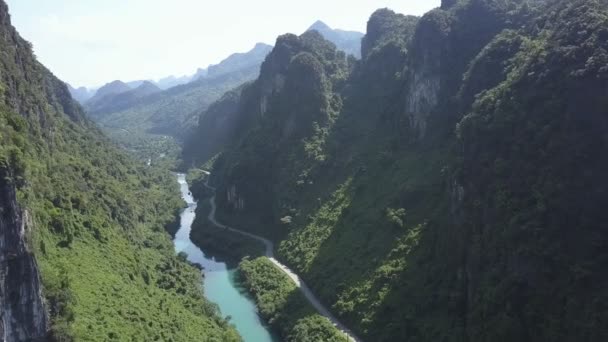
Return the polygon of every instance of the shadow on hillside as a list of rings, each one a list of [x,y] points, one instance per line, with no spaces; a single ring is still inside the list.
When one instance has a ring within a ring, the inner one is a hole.
[[[450,246],[450,239],[454,238],[444,218],[447,211],[444,194],[447,188],[439,175],[430,171],[437,167],[431,162],[421,166],[419,157],[415,155],[389,166],[371,165],[363,172],[359,171],[348,191],[352,201],[342,212],[337,223],[331,227],[331,233],[318,249],[307,274],[302,275],[324,304],[351,329],[364,337],[372,337],[376,340],[388,340],[397,336],[416,336],[411,321],[418,312],[441,312],[449,309],[433,307],[439,297],[453,295],[449,290],[454,272],[448,265],[461,260],[449,260],[448,255],[459,255],[448,251],[457,247]],[[406,214],[400,227],[387,217],[387,208],[404,208]],[[440,269],[432,269],[429,265],[447,265]],[[443,287],[447,292],[436,292]],[[436,262],[437,258],[448,262]],[[391,193],[393,197],[385,197]]]

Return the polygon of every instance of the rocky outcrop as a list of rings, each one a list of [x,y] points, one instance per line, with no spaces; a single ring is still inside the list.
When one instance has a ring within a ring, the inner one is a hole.
[[[448,32],[448,20],[445,12],[438,10],[426,15],[421,19],[411,46],[411,59],[408,67],[410,71],[407,76],[408,84],[406,88],[406,112],[409,118],[410,126],[421,138],[426,134],[428,118],[431,112],[437,105],[439,101],[441,86],[442,54]]]
[[[354,60],[348,59],[343,51],[339,51],[334,44],[326,40],[316,31],[309,31],[299,36],[288,34],[279,37],[273,50],[262,65],[259,78],[243,89],[237,104],[230,100],[213,108],[229,110],[220,112],[229,120],[234,120],[233,139],[225,144],[224,154],[216,160],[213,172],[221,177],[218,189],[218,213],[225,220],[237,220],[239,216],[257,215],[255,220],[267,224],[275,221],[275,217],[268,202],[271,197],[260,197],[260,194],[267,193],[277,179],[285,179],[295,174],[301,174],[303,168],[310,168],[325,157],[322,153],[325,138],[334,123],[335,115],[341,105],[341,100],[335,90],[342,86]],[[306,166],[290,161],[290,156],[307,150]],[[199,146],[205,145],[208,136],[199,141]],[[291,193],[286,195],[285,203],[292,201]],[[211,120],[203,119],[200,124],[212,123]],[[275,165],[286,165],[286,169],[278,169]],[[236,185],[237,194],[230,190]]]
[[[423,139],[428,132],[440,129],[437,124],[447,127],[456,124],[462,115],[462,110],[458,110],[451,101],[456,97],[470,64],[494,38],[504,30],[519,28],[523,26],[520,11],[517,7],[510,8],[508,4],[491,1],[471,1],[457,6],[455,1],[444,1],[441,8],[433,10],[421,18],[412,42],[408,47],[408,61],[406,69],[406,85],[404,92],[406,116],[415,136]],[[488,87],[494,85],[501,80],[500,72],[493,72],[499,75],[486,81]],[[503,47],[506,53],[516,49],[516,43],[514,47]],[[469,96],[465,108],[472,104],[473,99]],[[483,72],[475,76],[485,80],[486,76]]]
[[[26,243],[27,232],[31,229],[32,223],[27,212],[21,209],[16,202],[16,194],[14,186],[7,179],[8,173],[0,169],[0,289],[0,340],[7,342],[32,341],[41,341],[46,340],[49,319],[42,293],[42,288],[37,264]]]

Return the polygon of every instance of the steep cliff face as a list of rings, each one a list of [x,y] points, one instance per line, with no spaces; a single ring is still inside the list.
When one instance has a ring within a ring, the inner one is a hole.
[[[250,84],[246,84],[236,89],[230,91],[223,95],[222,98],[213,104],[200,116],[198,125],[186,141],[182,152],[184,166],[191,167],[203,163],[220,153],[229,143],[233,141],[238,133],[237,128],[239,121],[238,111],[242,92]]]
[[[413,52],[410,59],[409,72],[407,76],[407,87],[405,91],[406,111],[410,119],[410,125],[421,137],[425,135],[427,126],[427,121],[431,111],[436,107],[439,101],[441,84],[442,59],[450,26],[451,17],[445,11],[435,10],[421,19],[414,36],[411,48]]]
[[[0,336],[3,341],[30,341],[45,340],[50,329],[48,313],[42,293],[42,288],[38,266],[27,241],[32,228],[31,218],[17,202],[16,190],[15,186],[18,179],[19,166],[15,162],[20,152],[14,150],[6,152],[5,149],[10,148],[5,136],[0,136],[0,198]],[[19,77],[13,77],[12,72],[23,76],[27,71],[24,65],[31,61],[31,47],[21,39],[11,25],[7,5],[1,0],[0,5],[0,31],[3,32],[1,45],[10,49],[4,53],[13,55],[15,64],[8,64],[3,57],[0,69],[0,96],[3,101],[0,110],[4,110],[6,105],[17,110],[27,111],[34,125],[45,126],[48,122],[42,114],[44,108],[37,103],[29,103],[19,96],[22,85]],[[65,105],[66,113],[70,113],[75,120],[81,119],[71,106]],[[3,116],[0,120],[0,132],[5,133],[3,123]],[[65,94],[45,94],[54,97],[70,96]]]
[[[444,2],[441,8],[431,11],[421,18],[409,48],[410,54],[405,72],[406,84],[403,95],[405,102],[405,113],[414,132],[420,139],[425,137],[429,125],[433,125],[435,133],[442,132],[441,127],[448,129],[448,134],[464,113],[453,110],[463,78],[472,60],[500,33],[506,29],[518,29],[531,22],[525,22],[535,12],[527,5],[527,1],[515,1],[503,2],[480,0],[471,1],[451,2]],[[485,76],[477,74],[481,79]],[[470,106],[472,101],[465,104]]]
[[[16,191],[13,185],[7,179],[11,176],[6,169],[0,169],[0,304],[0,336],[3,341],[45,341],[49,330],[49,323],[48,314],[43,296],[38,267],[34,257],[28,247],[27,238],[32,228],[32,223],[28,214],[19,207],[16,198]]]
[[[602,341],[608,339],[608,330],[601,322],[608,319],[606,266],[608,237],[604,228],[608,218],[601,206],[608,201],[606,143],[606,92],[608,5],[604,0],[551,1],[495,0],[444,1],[441,7],[416,20],[380,10],[371,17],[361,61],[335,74],[320,57],[322,49],[304,51],[325,65],[321,74],[313,62],[295,74],[289,73],[290,63],[276,63],[278,73],[262,72],[259,82],[283,75],[278,91],[268,91],[263,108],[215,165],[216,180],[231,201],[220,201],[219,211],[237,224],[277,240],[278,253],[357,334],[374,341]],[[277,45],[277,50],[290,62],[302,53]],[[297,131],[285,129],[292,118],[300,119]],[[309,98],[311,88],[324,93]],[[316,82],[322,73],[330,82]],[[319,120],[326,111],[330,120]],[[303,101],[310,106],[303,113]]]
[[[349,83],[358,85],[357,78],[369,83],[365,90],[367,98],[378,98],[370,105],[370,109],[376,107],[383,101],[393,101],[396,95],[395,90],[403,85],[404,69],[410,44],[420,18],[413,16],[405,16],[386,9],[381,9],[372,14],[367,25],[367,33],[364,38],[362,47],[364,62],[357,65]]]
[[[606,310],[597,306],[608,298],[605,290],[608,280],[603,271],[608,259],[606,251],[608,240],[603,226],[608,217],[602,205],[608,197],[608,185],[603,177],[608,168],[608,159],[603,151],[608,147],[606,136],[608,121],[606,114],[608,81],[607,56],[608,8],[605,1],[565,1],[552,3],[538,23],[545,34],[537,35],[531,32],[523,37],[513,37],[512,33],[499,37],[483,58],[487,61],[495,60],[495,52],[507,57],[514,46],[519,46],[507,77],[500,85],[483,93],[458,127],[463,150],[462,183],[465,187],[464,211],[470,220],[466,231],[475,243],[466,251],[464,273],[467,280],[467,301],[470,339],[487,339],[489,330],[504,340],[574,340],[597,341],[606,339],[607,329],[599,322],[607,316]],[[503,292],[491,302],[484,301],[495,290]],[[510,329],[505,329],[504,315],[511,319]],[[492,315],[487,312],[501,312],[504,316]]]
[[[80,106],[73,101],[65,84],[36,60],[30,44],[23,40],[11,25],[5,1],[0,2],[0,132],[0,340],[15,342],[39,340],[72,341],[143,340],[199,340],[240,341],[238,334],[220,315],[215,306],[205,300],[200,285],[200,271],[178,258],[164,226],[175,219],[174,214],[182,205],[173,174],[138,163],[112,145],[84,115]]]
[[[227,195],[218,197],[219,202],[228,204],[236,218],[254,215],[257,222],[269,222],[273,214],[269,209],[273,206],[272,199],[259,196],[273,186],[273,180],[288,181],[295,174],[305,174],[314,168],[315,164],[322,163],[323,156],[318,153],[329,130],[335,121],[335,112],[342,105],[338,97],[334,96],[333,89],[339,87],[349,72],[349,61],[345,54],[315,31],[309,31],[300,36],[285,35],[278,38],[276,46],[262,65],[260,77],[254,83],[243,88],[236,111],[225,116],[233,121],[234,139],[224,146],[229,152],[224,154],[217,163],[226,170],[219,193]],[[291,191],[287,191],[281,196],[280,205],[287,210],[293,200]],[[292,163],[291,156],[305,153],[308,157],[300,163]],[[254,173],[261,177],[254,182],[249,182],[249,176]],[[289,170],[279,170],[275,165],[289,165]],[[273,140],[272,149],[266,148]],[[201,126],[208,121],[202,119]]]

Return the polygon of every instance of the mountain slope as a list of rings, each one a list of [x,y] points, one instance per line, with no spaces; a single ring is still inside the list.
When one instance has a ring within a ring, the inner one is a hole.
[[[247,83],[237,88],[229,91],[222,96],[219,100],[214,103],[204,112],[200,116],[198,124],[187,138],[182,151],[182,159],[185,167],[192,167],[204,163],[219,153],[238,136],[239,115],[238,112],[242,91],[249,88],[249,84]]]
[[[225,59],[216,65],[210,65],[206,70],[206,74],[201,74],[201,69],[197,74],[199,78],[202,76],[210,78],[214,78],[240,70],[244,70],[256,67],[258,67],[265,58],[268,53],[272,50],[272,46],[262,43],[257,43],[252,50],[245,53],[235,53]]]
[[[94,91],[90,91],[90,90],[84,87],[74,88],[71,85],[67,84],[69,90],[71,95],[75,100],[81,104],[83,104],[87,101],[92,97],[94,96]]]
[[[106,84],[100,88],[96,91],[94,96],[87,102],[93,103],[109,95],[114,95],[126,92],[132,88],[127,84],[119,80],[116,80]]]
[[[421,18],[407,17],[381,9],[371,16],[362,49],[363,59],[353,65],[341,64],[327,44],[311,37],[282,37],[265,62],[258,80],[243,89],[237,103],[229,97],[217,106],[239,131],[216,152],[224,152],[215,162],[212,181],[217,185],[218,216],[222,222],[274,239],[279,246],[279,257],[297,271],[327,305],[361,337],[376,341],[600,341],[608,339],[606,304],[608,279],[606,275],[608,236],[603,228],[607,218],[603,205],[608,199],[608,185],[604,178],[608,165],[606,131],[606,33],[608,29],[608,2],[599,0],[524,1],[473,0],[447,1]],[[185,151],[197,155],[195,146]]]
[[[175,87],[149,97],[132,107],[115,112],[106,113],[98,120],[102,126],[112,132],[124,129],[132,132],[136,132],[167,135],[178,137],[196,121],[196,115],[217,99],[225,92],[256,77],[259,71],[259,65],[248,69],[240,70],[214,78],[203,78],[191,83]]]
[[[365,34],[354,31],[348,31],[337,29],[333,29],[323,22],[322,21],[318,21],[309,27],[307,31],[316,30],[326,39],[335,44],[337,48],[345,52],[358,58],[361,58],[361,40]]]
[[[96,95],[96,96],[85,104],[85,108],[87,112],[93,120],[98,120],[106,114],[112,112],[122,110],[136,105],[150,96],[161,92],[162,90],[154,84],[148,81],[134,83],[139,83],[136,88],[114,93],[109,93],[100,97]]]
[[[11,25],[6,2],[0,1],[0,109],[0,261],[0,332],[7,341],[52,340],[56,341],[163,340],[240,341],[236,331],[220,316],[215,307],[204,299],[200,283],[200,272],[175,255],[172,244],[163,227],[173,221],[175,213],[181,206],[173,176],[167,172],[143,166],[112,146],[85,117],[81,107],[72,100],[67,87],[35,59],[31,45],[22,39]]]
[[[166,90],[173,87],[188,83],[189,82],[193,79],[189,76],[179,76],[177,77],[172,75],[161,79],[155,84],[161,89]]]
[[[182,85],[142,98],[131,106],[107,111],[101,115],[93,116],[113,139],[129,149],[136,151],[146,159],[150,158],[155,159],[160,154],[172,154],[175,149],[176,141],[182,141],[191,128],[195,127],[200,114],[206,110],[209,105],[218,99],[226,92],[256,78],[259,73],[259,68],[269,48],[267,45],[259,44],[247,53],[233,55],[217,65],[209,67],[207,75],[187,84]]]

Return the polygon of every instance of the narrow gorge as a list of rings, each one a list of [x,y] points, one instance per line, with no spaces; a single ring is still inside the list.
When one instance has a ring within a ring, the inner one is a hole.
[[[193,198],[184,173],[177,175],[182,197],[188,206],[182,210],[180,217],[180,227],[175,236],[174,241],[176,253],[186,253],[188,261],[202,267],[205,292],[207,298],[218,305],[222,315],[231,317],[230,321],[234,324],[240,335],[247,341],[274,342],[278,341],[262,321],[253,301],[239,282],[234,263],[224,262],[219,258],[207,254],[193,243],[190,238],[191,230],[196,215],[197,201]]]
[[[216,3],[189,0],[110,3],[24,0],[0,0],[0,342],[154,341],[255,342],[511,342],[515,341],[608,342],[608,231],[608,180],[608,0],[455,0],[350,2]]]

